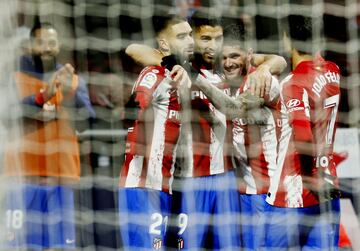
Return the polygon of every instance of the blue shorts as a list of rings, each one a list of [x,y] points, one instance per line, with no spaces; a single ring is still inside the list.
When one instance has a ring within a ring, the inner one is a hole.
[[[234,172],[203,177],[189,178],[185,178],[174,181],[173,208],[174,223],[175,227],[171,232],[171,237],[179,249],[190,250],[206,249],[218,250],[222,249],[237,250],[240,248],[240,219],[239,214],[240,210],[239,199],[239,195],[237,190],[236,179]]]
[[[171,206],[171,195],[161,191],[139,188],[119,188],[119,214],[120,232],[123,246],[121,250],[149,250],[153,249],[160,250],[164,250],[166,237],[165,236],[169,219]]]
[[[333,200],[313,206],[304,208],[281,208],[268,205],[268,223],[266,227],[266,244],[267,250],[288,250],[292,248],[296,250],[338,250],[339,234],[340,208],[340,203],[339,199],[333,199]]]
[[[6,203],[6,234],[4,244],[6,248],[32,249],[39,250],[52,248],[71,249],[75,249],[75,226],[74,203],[74,197],[72,188],[61,186],[54,186],[27,184],[16,184],[10,188],[7,194]]]
[[[265,246],[265,228],[266,212],[267,204],[265,200],[266,198],[266,194],[240,194],[241,220],[241,229],[242,245],[245,250],[258,250]]]

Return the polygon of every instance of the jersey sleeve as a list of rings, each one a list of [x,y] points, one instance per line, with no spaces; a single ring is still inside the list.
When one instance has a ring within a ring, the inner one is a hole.
[[[289,118],[289,122],[293,129],[294,136],[294,140],[300,142],[312,142],[312,134],[310,116],[309,97],[307,91],[300,85],[292,83],[284,86],[283,91],[283,100],[286,107]]]
[[[272,76],[271,85],[268,97],[267,96],[265,101],[271,104],[273,104],[277,102],[279,98],[280,94],[280,85],[278,79],[274,76]]]
[[[158,67],[146,67],[140,74],[135,84],[133,91],[133,93],[136,93],[136,101],[138,102],[141,109],[146,109],[151,103],[155,94],[157,88],[164,78],[163,70],[162,69],[158,69]]]

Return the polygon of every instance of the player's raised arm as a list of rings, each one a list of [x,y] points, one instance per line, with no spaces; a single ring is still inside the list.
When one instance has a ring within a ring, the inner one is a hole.
[[[247,80],[247,84],[251,93],[256,96],[263,97],[268,96],[271,88],[272,80],[272,75],[280,75],[282,71],[286,68],[287,64],[284,58],[280,56],[272,54],[253,54],[250,52],[251,55],[249,59],[251,65],[256,67],[256,70],[248,74]]]
[[[251,64],[256,67],[257,67],[257,69],[260,67],[268,68],[268,69],[272,75],[280,75],[286,67],[287,65],[286,60],[282,57],[278,55],[272,54],[254,54],[251,60]]]
[[[142,44],[131,44],[126,48],[125,53],[133,59],[133,60],[139,64],[144,65],[142,66],[156,65],[160,66],[161,64],[162,59],[163,55],[157,50],[149,46]]]

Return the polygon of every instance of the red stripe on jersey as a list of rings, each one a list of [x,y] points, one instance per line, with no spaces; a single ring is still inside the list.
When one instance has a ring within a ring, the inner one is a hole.
[[[219,174],[223,173],[229,170],[233,169],[231,159],[224,153],[229,151],[225,149],[225,144],[231,144],[232,141],[226,142],[231,137],[227,137],[227,131],[230,130],[227,126],[226,116],[220,112],[212,105],[210,101],[200,89],[193,85],[191,89],[191,126],[186,127],[190,131],[186,136],[184,132],[184,144],[179,150],[178,168],[176,174],[181,177],[198,177]],[[200,73],[218,88],[223,90],[228,95],[230,95],[230,90],[226,83],[223,83],[223,79],[216,73],[211,70],[207,70],[202,67],[197,67],[193,64],[194,68],[200,69]],[[189,141],[185,138],[191,135],[192,138]],[[191,156],[186,155],[192,152]]]
[[[257,125],[247,125],[244,130],[245,136],[245,142],[246,152],[248,160],[248,164],[251,168],[251,173],[254,179],[256,186],[256,194],[262,194],[267,193],[270,181],[268,170],[268,163],[265,159],[263,146],[261,136],[260,127]]]
[[[174,160],[174,154],[176,143],[178,140],[180,132],[180,122],[178,117],[174,114],[169,114],[175,111],[179,112],[181,108],[176,90],[170,93],[170,102],[168,108],[168,118],[165,124],[165,143],[163,161],[162,176],[163,174],[163,182],[162,180],[163,191],[169,192],[170,188],[169,185],[169,181],[172,176],[171,169],[168,167],[172,167]]]
[[[234,169],[234,167],[232,161],[233,153],[234,149],[233,144],[233,137],[232,130],[233,124],[231,120],[227,120],[226,124],[227,124],[226,136],[224,146],[224,153],[223,151],[224,157],[224,167],[225,171],[229,171]]]
[[[238,149],[241,159],[238,161],[246,161],[246,163],[239,163],[239,168],[244,168],[240,173],[243,175],[244,181],[239,184],[239,192],[246,194],[267,194],[271,179],[270,172],[276,168],[277,141],[278,137],[276,125],[277,114],[278,114],[277,108],[274,101],[272,107],[263,108],[264,124],[258,123],[254,123],[245,119],[234,120],[234,136],[240,139],[243,138],[245,150],[244,148],[236,145],[240,143],[234,141],[236,149]],[[237,96],[246,91],[245,85],[247,78],[246,74],[235,96]],[[272,87],[274,91],[279,89],[278,83],[273,83]],[[254,71],[256,69],[252,67],[248,74]],[[270,140],[276,142],[269,143]]]
[[[131,154],[127,154],[126,153],[124,162],[123,167],[120,172],[120,179],[119,183],[121,187],[124,187],[126,182],[126,178],[128,175],[130,162],[132,161],[133,157],[133,155]]]
[[[307,142],[311,142],[312,140],[312,134],[311,125],[308,120],[300,119],[296,118],[298,119],[293,119],[292,123],[294,131],[294,140],[296,141]]]

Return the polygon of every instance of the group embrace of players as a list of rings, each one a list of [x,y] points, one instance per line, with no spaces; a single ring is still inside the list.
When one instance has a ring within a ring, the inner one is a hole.
[[[339,69],[335,64],[297,46],[298,40],[310,42],[312,28],[310,20],[302,16],[288,16],[289,29],[284,32],[284,48],[291,58],[292,72],[279,84],[277,77],[287,67],[284,58],[276,55],[255,54],[246,44],[238,26],[234,24],[227,24],[203,11],[196,11],[189,21],[174,15],[155,15],[152,20],[158,48],[154,49],[140,44],[132,44],[126,48],[127,55],[144,67],[135,83],[127,108],[132,109],[127,136],[125,158],[120,175],[118,199],[118,218],[123,250],[205,250],[338,250],[339,204],[338,184],[333,156],[333,146],[339,100]],[[16,79],[23,105],[31,108],[29,117],[24,119],[24,136],[20,142],[11,143],[5,154],[6,173],[11,176],[25,176],[25,185],[14,186],[7,199],[7,244],[13,247],[40,249],[76,249],[73,192],[64,181],[80,179],[80,162],[76,134],[68,123],[69,107],[74,107],[79,114],[95,117],[84,83],[75,73],[71,65],[60,66],[54,59],[59,51],[57,33],[51,25],[43,24],[31,30],[32,56],[23,56]],[[19,234],[24,227],[26,233]]]
[[[280,56],[256,54],[247,49],[236,25],[223,25],[221,21],[205,12],[197,11],[192,16],[190,22],[172,15],[154,16],[153,22],[158,48],[154,49],[138,44],[130,45],[126,51],[133,59],[147,66],[143,69],[133,87],[134,109],[140,110],[128,131],[125,162],[120,175],[119,206],[120,231],[125,250],[158,249],[169,248],[189,250],[211,249],[216,250],[337,250],[339,219],[339,203],[335,165],[332,157],[334,137],[339,99],[339,69],[334,63],[326,61],[318,54],[312,56],[310,52],[297,49],[296,41],[311,39],[311,24],[308,18],[300,16],[289,16],[290,29],[283,33],[285,48],[291,57],[292,73],[280,84],[275,76],[281,73],[286,66],[285,60]]]

